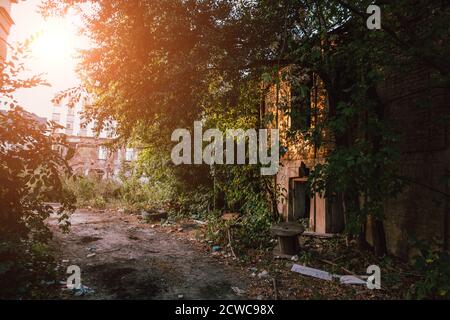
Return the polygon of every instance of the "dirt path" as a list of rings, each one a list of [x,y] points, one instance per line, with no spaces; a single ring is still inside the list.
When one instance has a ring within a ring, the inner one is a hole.
[[[235,286],[245,290],[246,281],[241,272],[221,263],[206,253],[200,251],[187,241],[179,239],[174,235],[164,233],[139,220],[134,216],[111,212],[101,213],[78,209],[71,217],[71,230],[69,234],[62,234],[56,226],[58,221],[53,217],[49,222],[54,233],[54,244],[64,265],[77,265],[81,268],[82,284],[96,290],[91,294],[82,299],[239,299],[231,288]]]

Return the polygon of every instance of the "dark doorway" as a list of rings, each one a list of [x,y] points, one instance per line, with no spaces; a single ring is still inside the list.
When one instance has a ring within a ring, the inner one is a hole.
[[[290,183],[289,198],[289,221],[296,221],[300,219],[309,219],[310,213],[310,199],[307,192],[307,185],[306,181],[291,179]]]

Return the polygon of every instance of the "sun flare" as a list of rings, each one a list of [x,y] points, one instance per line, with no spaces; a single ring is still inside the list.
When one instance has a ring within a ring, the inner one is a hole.
[[[59,61],[66,62],[73,61],[76,53],[75,40],[75,30],[71,25],[63,20],[54,20],[46,22],[45,28],[43,28],[39,33],[31,48],[33,56],[38,59],[41,60],[53,62]]]

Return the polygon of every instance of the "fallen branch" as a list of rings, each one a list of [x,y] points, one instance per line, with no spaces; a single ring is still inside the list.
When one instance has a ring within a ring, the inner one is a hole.
[[[274,300],[278,300],[278,291],[277,282],[276,278],[271,279],[273,280],[274,294]]]
[[[317,260],[318,260],[324,263],[337,267],[341,268],[341,269],[350,275],[357,276],[355,277],[360,277],[360,276],[349,270],[333,262],[326,260],[318,258]]]

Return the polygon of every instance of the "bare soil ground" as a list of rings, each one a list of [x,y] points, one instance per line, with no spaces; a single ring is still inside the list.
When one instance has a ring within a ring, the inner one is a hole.
[[[364,276],[367,265],[382,263],[383,277],[382,282],[383,290],[369,290],[364,286],[343,285],[335,281],[328,281],[302,276],[291,271],[293,261],[274,258],[270,250],[249,250],[244,254],[238,252],[238,259],[233,258],[229,247],[221,248],[220,252],[212,252],[213,243],[206,238],[204,226],[190,220],[167,224],[145,222],[139,216],[122,213],[112,210],[103,211],[95,210],[78,210],[70,218],[72,226],[68,234],[63,234],[57,226],[57,218],[50,219],[49,223],[54,234],[53,245],[63,271],[70,265],[76,265],[81,268],[82,284],[95,291],[82,297],[75,297],[71,291],[62,291],[62,299],[192,299],[197,300],[252,299],[281,299],[285,300],[308,299],[401,299],[412,281],[402,264],[395,260],[387,264],[377,260],[371,255],[343,245],[341,240],[317,240],[311,239],[302,244],[299,263],[331,272],[335,274],[343,274],[342,266]],[[324,259],[330,260],[335,267],[323,263]],[[266,272],[265,278],[257,276],[262,272]],[[62,279],[68,276],[63,274]]]
[[[231,287],[238,287],[245,291],[247,284],[247,279],[239,268],[227,265],[214,257],[208,252],[202,251],[188,240],[153,228],[148,224],[133,216],[111,211],[106,212],[85,210],[78,210],[70,218],[72,226],[68,234],[63,234],[57,226],[57,218],[51,218],[49,222],[54,234],[53,245],[63,266],[76,265],[81,268],[82,284],[94,290],[94,292],[78,299],[240,299],[245,297],[236,295]],[[62,298],[71,299],[75,297],[67,291]]]

